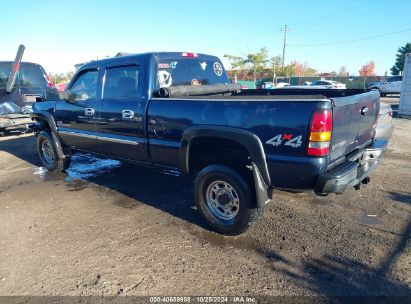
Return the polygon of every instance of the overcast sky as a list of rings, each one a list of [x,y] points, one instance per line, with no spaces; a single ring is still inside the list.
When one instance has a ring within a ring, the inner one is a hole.
[[[42,64],[48,72],[65,72],[74,70],[73,64],[114,55],[119,51],[134,53],[150,51],[185,51],[212,54],[221,57],[225,54],[244,55],[249,52],[256,52],[262,47],[268,47],[271,56],[282,54],[283,34],[280,30],[286,23],[289,28],[285,61],[297,60],[308,64],[321,72],[338,71],[342,65],[353,75],[357,75],[361,65],[371,60],[375,61],[377,74],[383,75],[394,63],[396,50],[407,42],[411,42],[411,0],[342,0],[246,1],[239,0],[165,1],[161,0],[151,1],[116,0],[110,1],[84,0],[58,1],[0,0],[0,27],[2,31],[0,43],[0,60],[13,60],[19,44],[26,45],[24,60]]]

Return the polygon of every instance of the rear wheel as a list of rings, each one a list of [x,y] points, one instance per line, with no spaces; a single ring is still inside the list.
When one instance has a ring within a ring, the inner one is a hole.
[[[369,89],[372,90],[378,90],[380,94],[381,97],[385,97],[386,95],[386,94],[381,92],[381,89],[380,89],[376,87],[372,87],[372,88]]]
[[[380,91],[382,90],[378,89],[380,93],[381,98],[382,97],[385,97],[387,94]]]
[[[39,157],[44,167],[48,169],[51,172],[60,172],[66,170],[70,165],[70,156],[65,156],[65,159],[60,159],[57,152],[56,147],[57,143],[55,143],[50,131],[44,130],[38,134],[37,139],[37,149]]]
[[[228,167],[220,165],[210,165],[200,171],[195,182],[195,195],[197,208],[203,218],[210,227],[221,234],[230,235],[237,235],[244,232],[256,222],[263,210],[257,207],[255,196],[244,178],[235,171]]]

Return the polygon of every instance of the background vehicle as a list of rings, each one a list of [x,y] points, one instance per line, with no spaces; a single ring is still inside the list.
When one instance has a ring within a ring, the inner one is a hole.
[[[277,88],[281,88],[289,86],[290,84],[286,82],[278,82],[276,86],[275,87]]]
[[[330,89],[346,89],[346,85],[342,83],[336,81],[328,80],[317,80],[319,81],[314,81],[309,85],[314,86],[319,86],[324,87]]]
[[[95,61],[81,67],[69,84],[63,100],[41,102],[34,104],[32,116],[39,122],[36,126],[38,154],[44,166],[51,171],[61,171],[69,167],[72,150],[82,150],[135,162],[148,163],[175,169],[196,176],[195,191],[197,209],[205,221],[218,232],[229,235],[240,234],[256,221],[271,196],[272,188],[304,191],[313,190],[318,194],[341,193],[348,187],[368,182],[370,172],[376,168],[385,150],[387,141],[373,141],[375,133],[374,127],[379,109],[379,95],[376,91],[315,89],[241,90],[240,84],[229,84],[229,79],[219,59],[213,56],[190,53],[148,53]]]
[[[258,89],[273,89],[275,87],[274,84],[275,83],[269,82],[264,82],[260,84],[257,88]]]
[[[381,96],[386,96],[386,94],[400,94],[401,91],[402,79],[403,76],[392,76],[394,77],[390,77],[385,81],[372,83],[367,85],[367,89],[377,89],[380,93]]]
[[[27,114],[31,112],[33,103],[38,100],[45,99],[46,96],[57,92],[53,89],[53,84],[49,81],[46,73],[41,65],[34,63],[24,62],[20,62],[25,47],[20,47],[16,61],[0,61],[0,133],[13,130],[26,130],[31,121]],[[9,81],[11,77],[15,81]],[[56,97],[55,93],[52,97]],[[7,88],[8,84],[11,87]]]
[[[376,133],[375,137],[377,138],[381,138],[390,139],[392,135],[394,126],[393,127],[392,118],[393,114],[391,106],[389,104],[381,102],[380,107],[377,123],[376,129]]]

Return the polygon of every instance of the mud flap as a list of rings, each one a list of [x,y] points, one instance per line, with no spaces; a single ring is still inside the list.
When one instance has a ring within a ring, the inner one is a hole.
[[[253,172],[255,188],[257,203],[258,208],[264,208],[266,204],[270,202],[271,199],[269,198],[268,193],[268,186],[265,184],[261,175],[258,168],[255,163],[252,163]]]
[[[53,145],[54,145],[58,155],[58,158],[61,160],[65,159],[65,155],[64,155],[62,146],[61,146],[60,142],[57,137],[54,133],[55,132],[51,132],[51,133],[53,140]]]

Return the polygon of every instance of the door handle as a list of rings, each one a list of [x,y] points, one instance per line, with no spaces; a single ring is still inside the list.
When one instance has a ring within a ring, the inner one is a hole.
[[[366,115],[366,114],[368,111],[369,110],[368,107],[363,107],[361,110],[361,115]]]
[[[134,117],[134,111],[130,110],[122,110],[122,118],[129,119],[135,118]]]
[[[94,114],[94,109],[92,108],[85,108],[85,115],[89,116],[93,116]]]

